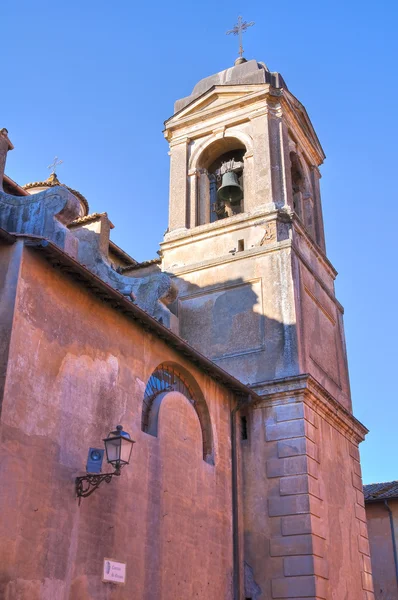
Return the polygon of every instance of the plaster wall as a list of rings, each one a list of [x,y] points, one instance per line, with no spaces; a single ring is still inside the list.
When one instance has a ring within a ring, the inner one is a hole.
[[[398,600],[398,591],[394,560],[394,555],[389,514],[383,502],[371,502],[366,504],[366,513],[369,535],[375,595],[375,600]],[[394,528],[397,532],[398,502],[395,500],[389,500],[388,503],[393,512]]]
[[[257,256],[238,253],[224,262],[207,266],[177,270],[173,279],[179,291],[175,309],[179,320],[180,335],[200,351],[243,382],[253,384],[275,378],[297,374],[299,370],[295,324],[296,320],[290,263],[291,259],[290,248],[276,252],[270,251]]]
[[[160,341],[53,267],[33,250],[25,249],[22,261],[1,416],[1,438],[0,553],[2,560],[0,579],[0,597],[6,600],[114,600],[132,598],[147,600],[169,600],[179,598],[231,598],[232,563],[230,411],[231,394]],[[146,382],[155,368],[166,360],[179,364],[194,377],[208,404],[214,436],[214,466],[203,460],[202,436],[198,417],[192,405],[177,392],[166,394],[160,409],[158,438],[141,431],[141,410]],[[102,447],[102,440],[117,423],[121,423],[136,442],[133,449],[132,464],[123,470],[121,477],[105,484],[79,506],[75,497],[74,478],[84,473],[88,447]],[[102,564],[105,557],[127,562],[127,581],[125,587],[101,583]]]
[[[180,335],[199,350],[244,382],[257,385],[261,392],[261,382],[309,372],[348,410],[352,409],[351,403],[343,323],[343,309],[334,296],[334,270],[323,254],[304,233],[298,233],[295,226],[280,221],[257,217],[238,221],[229,218],[224,228],[208,226],[190,237],[165,244],[163,267],[173,278],[179,294],[173,310],[179,318]],[[238,251],[238,239],[244,239],[244,251]]]

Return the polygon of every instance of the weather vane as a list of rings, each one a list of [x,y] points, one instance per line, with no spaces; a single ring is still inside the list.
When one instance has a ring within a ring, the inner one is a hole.
[[[227,35],[231,34],[240,36],[239,37],[239,54],[242,59],[243,55],[243,51],[244,52],[242,44],[242,35],[247,29],[255,24],[254,21],[249,22],[243,21],[241,16],[239,16],[238,21],[234,28],[226,32]]]
[[[50,175],[51,175],[55,174],[55,170],[57,166],[63,163],[63,161],[58,159],[57,155],[54,159],[54,161],[46,168],[51,169],[51,171]]]

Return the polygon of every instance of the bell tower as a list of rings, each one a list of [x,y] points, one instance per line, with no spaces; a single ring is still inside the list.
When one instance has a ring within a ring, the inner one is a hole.
[[[336,272],[326,255],[318,168],[326,157],[304,107],[292,94],[281,76],[254,60],[239,59],[233,67],[198,82],[190,96],[176,101],[174,115],[165,122],[165,136],[169,143],[171,163],[170,174],[169,225],[161,247],[162,267],[172,278],[180,292],[174,306],[181,336],[235,377],[253,386],[264,401],[241,412],[247,426],[241,448],[245,588],[238,598],[373,599],[372,583],[358,450],[367,430],[353,417],[343,327],[343,310],[334,293]]]

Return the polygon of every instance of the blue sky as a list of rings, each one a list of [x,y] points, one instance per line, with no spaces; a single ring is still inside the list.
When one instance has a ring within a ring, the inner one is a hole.
[[[57,172],[61,181],[85,194],[93,211],[107,211],[114,225],[113,239],[140,261],[154,257],[167,225],[169,157],[162,123],[172,114],[174,100],[189,94],[197,80],[232,65],[237,53],[237,39],[224,33],[236,23],[238,14],[257,23],[244,37],[245,57],[264,61],[272,71],[281,71],[291,91],[305,105],[327,156],[321,181],[328,256],[339,272],[336,284],[337,296],[346,309],[345,326],[355,415],[371,430],[361,449],[365,482],[398,479],[396,460],[397,394],[393,379],[397,361],[397,267],[396,263],[397,185],[397,40],[396,29],[398,12],[397,3],[337,0],[272,3],[255,1],[219,3],[208,0],[197,3],[179,1],[134,3],[130,0],[63,2],[4,0],[0,3],[2,59],[1,127],[6,126],[16,149],[8,155],[7,173],[21,184],[47,178],[47,166],[57,154],[64,162]]]

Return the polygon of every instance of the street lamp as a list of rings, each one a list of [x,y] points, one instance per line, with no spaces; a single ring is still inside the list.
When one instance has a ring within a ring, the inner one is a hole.
[[[122,426],[118,425],[115,431],[111,431],[104,440],[105,450],[108,463],[112,465],[115,470],[111,473],[97,474],[88,473],[87,475],[75,478],[76,492],[80,505],[81,497],[87,497],[95,491],[103,481],[109,484],[113,476],[120,476],[121,468],[130,462],[131,455],[134,442],[128,433],[124,431]],[[95,453],[99,454],[101,450],[90,449],[89,458],[93,459]]]

